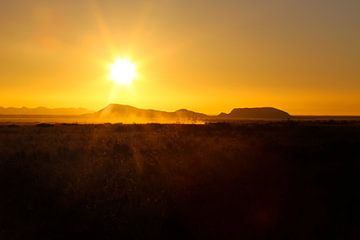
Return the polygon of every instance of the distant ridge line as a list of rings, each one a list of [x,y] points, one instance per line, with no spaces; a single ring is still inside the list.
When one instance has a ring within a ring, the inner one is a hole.
[[[118,104],[109,104],[109,105],[95,112],[90,111],[84,108],[51,108],[41,107],[31,108],[23,107],[17,108],[11,107],[5,108],[0,106],[0,115],[7,116],[15,115],[20,116],[55,116],[59,115],[64,116],[68,115],[71,116],[78,116],[82,118],[89,118],[102,120],[103,119],[109,119],[115,121],[162,121],[200,121],[225,120],[223,121],[242,119],[286,119],[292,117],[287,112],[271,107],[241,108],[234,108],[228,113],[223,112],[217,115],[208,115],[203,113],[197,112],[182,108],[175,111],[165,111],[153,109],[144,109],[135,107],[130,105]]]
[[[83,108],[56,108],[36,107],[32,108],[24,107],[0,107],[0,115],[80,115],[93,112],[87,109]]]
[[[209,115],[185,109],[180,109],[172,112],[150,109],[143,109],[134,107],[129,105],[117,104],[109,104],[108,106],[94,113],[86,114],[85,117],[97,120],[106,120],[110,122],[115,122],[119,121],[124,122],[190,122],[223,121],[227,121],[249,119],[260,120],[258,119],[271,120],[282,120],[289,119],[291,116],[287,112],[271,107],[243,108],[235,108],[229,113],[221,113],[218,115]]]

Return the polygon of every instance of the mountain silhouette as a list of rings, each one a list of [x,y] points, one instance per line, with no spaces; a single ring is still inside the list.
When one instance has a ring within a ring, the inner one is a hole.
[[[149,109],[142,109],[127,105],[117,104],[111,104],[106,107],[94,113],[84,115],[88,118],[90,118],[96,121],[123,122],[127,123],[136,122],[140,123],[145,122],[157,122],[161,123],[166,122],[191,123],[211,121],[227,121],[249,119],[260,120],[258,119],[281,120],[291,118],[288,113],[278,109],[270,107],[258,108],[234,108],[229,114],[223,113],[216,116],[212,116],[192,111],[186,109],[182,109],[172,112]]]
[[[157,110],[149,109],[142,109],[127,105],[117,104],[111,104],[97,112],[90,114],[86,114],[86,118],[87,117],[100,120],[104,120],[112,122],[149,122],[160,122],[158,123],[167,122],[195,122],[202,121],[209,116],[199,113],[184,109],[181,109],[174,112],[169,112]]]
[[[236,108],[232,110],[229,114],[222,113],[217,116],[218,118],[223,119],[230,119],[234,120],[239,119],[287,119],[291,117],[287,112],[271,107],[263,107],[261,108]]]
[[[84,108],[49,108],[41,107],[31,108],[23,107],[17,108],[13,107],[3,108],[5,107],[0,107],[0,115],[79,115],[84,114],[92,112]]]
[[[117,104],[111,104],[106,107],[96,112],[91,112],[83,108],[60,108],[52,109],[43,107],[33,108],[28,108],[24,107],[20,108],[6,108],[0,107],[0,116],[13,118],[17,116],[26,119],[32,116],[31,119],[36,120],[46,121],[44,117],[51,116],[51,121],[53,122],[72,121],[77,122],[92,123],[90,122],[99,123],[108,122],[115,123],[119,122],[126,123],[191,123],[216,122],[246,120],[284,120],[292,117],[286,112],[272,107],[250,108],[235,108],[229,113],[221,113],[218,115],[209,115],[184,109],[180,109],[176,111],[172,112],[150,109],[142,109],[127,105]],[[66,116],[66,115],[70,116],[64,120],[61,116]],[[31,120],[22,120],[26,122]]]

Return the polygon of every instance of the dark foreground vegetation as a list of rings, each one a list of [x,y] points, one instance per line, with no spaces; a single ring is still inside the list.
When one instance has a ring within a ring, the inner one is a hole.
[[[0,239],[226,239],[360,239],[360,123],[306,122],[188,125],[57,125],[43,124],[35,126],[0,125]]]

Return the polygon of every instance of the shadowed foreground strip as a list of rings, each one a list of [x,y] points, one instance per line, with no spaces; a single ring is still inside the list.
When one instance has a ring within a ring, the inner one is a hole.
[[[234,239],[359,239],[360,192],[358,188],[360,164],[360,125],[356,123],[309,123],[284,122],[280,123],[186,125],[76,125],[0,126],[0,239]]]

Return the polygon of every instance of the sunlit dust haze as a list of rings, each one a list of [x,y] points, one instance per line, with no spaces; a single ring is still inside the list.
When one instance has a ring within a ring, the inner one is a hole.
[[[292,114],[307,115],[360,115],[360,0],[277,0],[273,1],[263,0],[163,0],[153,1],[79,0],[75,1],[13,0],[0,2],[0,106],[26,107],[83,107],[93,110],[98,110],[111,103],[119,103],[144,108],[159,109],[169,111],[185,108],[210,114],[229,111],[235,107],[273,106],[286,110]]]

